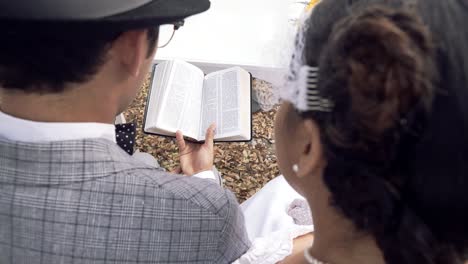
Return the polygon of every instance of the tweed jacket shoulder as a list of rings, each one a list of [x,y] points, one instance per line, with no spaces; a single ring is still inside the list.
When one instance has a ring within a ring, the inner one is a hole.
[[[0,264],[38,263],[45,264],[70,263],[230,263],[246,252],[250,245],[244,226],[244,219],[234,195],[210,181],[170,174],[140,162],[125,153],[115,143],[103,139],[41,143],[23,143],[0,140]]]

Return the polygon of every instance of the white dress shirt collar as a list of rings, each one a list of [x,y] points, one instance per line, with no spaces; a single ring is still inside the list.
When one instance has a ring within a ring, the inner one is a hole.
[[[115,126],[111,124],[95,123],[55,123],[37,122],[21,119],[5,114],[0,111],[0,138],[4,138],[8,140],[14,141],[36,143],[72,140],[93,139],[101,138],[116,142],[115,130]]]

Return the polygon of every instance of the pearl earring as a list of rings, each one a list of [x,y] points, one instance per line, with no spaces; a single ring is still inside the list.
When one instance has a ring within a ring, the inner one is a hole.
[[[300,172],[299,171],[299,167],[298,164],[294,164],[292,167],[292,170],[296,173]]]

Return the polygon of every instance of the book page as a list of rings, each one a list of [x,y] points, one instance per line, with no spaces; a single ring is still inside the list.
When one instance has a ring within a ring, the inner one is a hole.
[[[239,134],[241,128],[240,119],[240,94],[239,87],[240,85],[238,72],[236,68],[232,68],[227,70],[210,74],[205,77],[205,82],[203,91],[202,116],[201,120],[199,141],[200,140],[204,139],[208,127],[213,123],[217,123],[217,131],[215,139]]]
[[[168,81],[168,87],[165,93],[161,109],[158,115],[158,120],[157,124],[158,128],[175,133],[178,129],[182,131],[184,135],[196,139],[198,135],[200,119],[200,112],[202,100],[202,87],[204,79],[203,71],[188,63],[181,61],[173,61],[171,75]]]
[[[154,66],[154,69],[147,106],[145,120],[145,131],[153,129],[156,127],[157,119],[162,103],[162,101],[170,74],[171,70],[171,64],[168,62],[164,62],[158,64]]]

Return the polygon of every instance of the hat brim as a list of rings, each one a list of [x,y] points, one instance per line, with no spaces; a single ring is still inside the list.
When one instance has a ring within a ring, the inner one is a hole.
[[[210,8],[210,0],[155,0],[145,5],[130,11],[120,14],[104,18],[102,18],[100,22],[113,24],[115,25],[119,24],[125,27],[142,27],[153,26],[176,22],[196,14],[202,13]]]
[[[21,26],[37,26],[39,27],[44,26],[53,28],[56,27],[75,28],[90,30],[90,31],[103,29],[124,30],[139,28],[144,28],[177,22],[190,16],[204,12],[210,8],[210,0],[154,0],[149,3],[134,9],[117,14],[104,17],[89,19],[66,19],[62,18],[58,19],[1,19],[0,27]]]

